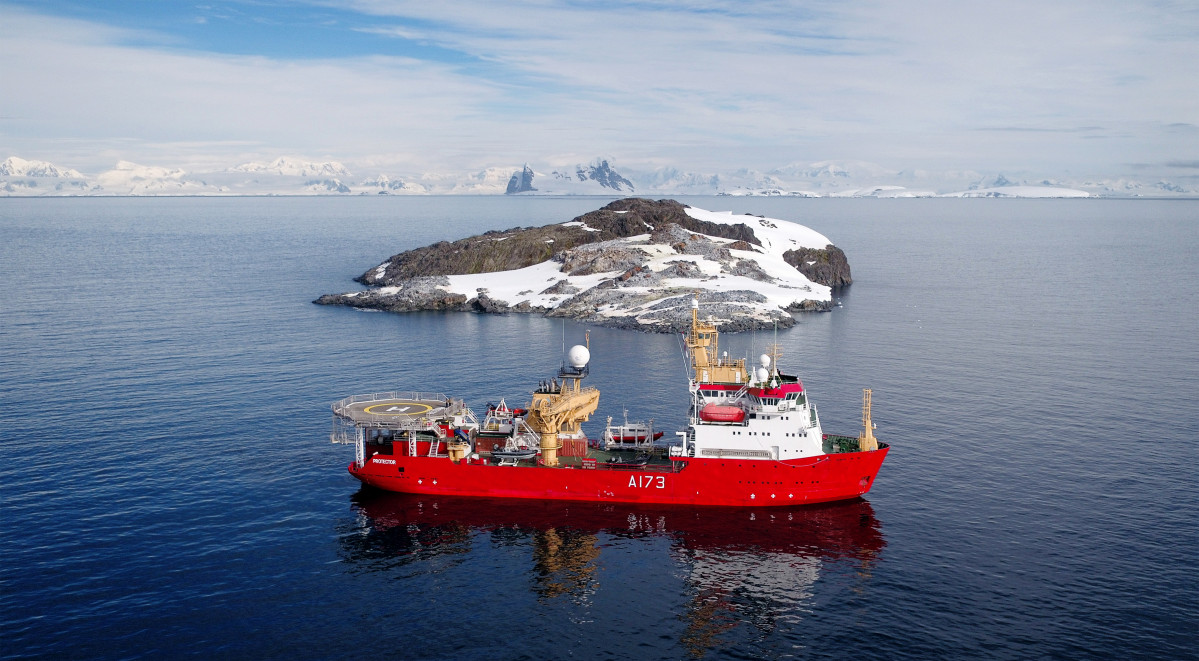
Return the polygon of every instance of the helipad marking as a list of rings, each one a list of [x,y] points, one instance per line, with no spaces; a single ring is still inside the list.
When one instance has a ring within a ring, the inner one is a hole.
[[[376,415],[409,416],[413,416],[422,414],[432,410],[432,406],[423,403],[400,401],[392,401],[372,405],[363,409],[365,413]]]

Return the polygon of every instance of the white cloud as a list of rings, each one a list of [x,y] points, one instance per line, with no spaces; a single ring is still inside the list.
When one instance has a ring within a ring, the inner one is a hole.
[[[347,5],[371,17],[365,31],[438,48],[443,54],[299,60],[180,51],[169,36],[140,35],[134,47],[126,31],[0,7],[0,65],[4,70],[0,150],[96,171],[121,158],[188,168],[274,158],[283,154],[416,169],[477,168],[565,154],[577,162],[598,154],[618,154],[623,161],[707,169],[735,167],[769,168],[795,161],[862,158],[897,168],[918,167],[1111,171],[1128,163],[1163,163],[1194,158],[1194,152],[1170,133],[1170,125],[1199,122],[1199,83],[1186,63],[1199,60],[1199,10],[1186,3],[963,3],[944,0],[923,4],[840,2],[592,4],[459,2],[431,3],[358,0]]]
[[[455,132],[462,116],[478,116],[478,107],[497,95],[494,83],[462,77],[440,64],[392,57],[370,57],[332,61],[282,61],[259,57],[237,57],[143,49],[105,43],[78,23],[8,12],[0,23],[0,62],[21,64],[6,68],[1,147],[15,153],[59,153],[53,158],[76,163],[88,152],[135,150],[153,159],[186,166],[189,154],[176,151],[183,144],[199,154],[213,150],[234,154],[233,160],[250,160],[260,154],[298,151],[316,154],[365,153],[385,141],[423,151],[432,150],[439,136]],[[481,128],[500,129],[501,117]],[[94,169],[110,162],[85,164]]]

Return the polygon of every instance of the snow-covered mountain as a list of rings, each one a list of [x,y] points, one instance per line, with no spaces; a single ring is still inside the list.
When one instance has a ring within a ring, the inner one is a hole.
[[[0,195],[7,196],[77,195],[90,193],[91,185],[81,173],[73,169],[59,167],[49,162],[43,161],[26,160],[15,156],[6,158],[0,165]]]
[[[630,181],[611,169],[607,160],[602,160],[597,163],[593,163],[588,166],[578,165],[575,169],[575,177],[579,182],[593,181],[605,188],[620,192],[633,192],[634,186]]]
[[[376,192],[383,194],[400,193],[423,193],[428,191],[423,187],[415,184],[411,184],[399,179],[393,179],[384,174],[382,174],[373,178],[369,178],[361,182],[360,186],[369,189],[378,189]]]
[[[946,197],[1085,197],[1091,193],[1064,182],[1045,180],[1038,181],[1012,180],[1003,174],[985,175],[972,171],[933,172],[922,170],[888,170],[876,164],[858,161],[838,162],[825,161],[806,165],[795,163],[763,173],[743,169],[724,179],[719,195],[748,196],[858,197],[881,198]]]
[[[522,169],[512,175],[505,190],[505,194],[511,195],[521,193],[536,192],[537,189],[533,186],[533,181],[536,175],[526,162]]]
[[[847,161],[843,162],[829,161],[824,161],[813,163],[792,163],[772,170],[770,173],[790,180],[801,179],[820,181],[832,181],[878,177],[884,177],[892,174],[877,164],[861,161]]]
[[[0,177],[26,178],[30,177],[43,178],[83,179],[83,175],[73,169],[59,168],[51,163],[43,161],[30,161],[14,156],[6,159],[0,163]]]
[[[665,194],[685,194],[708,195],[722,190],[722,180],[720,175],[712,173],[699,173],[682,171],[674,167],[666,166],[661,166],[649,171],[640,172],[635,175],[643,192],[661,192]]]
[[[1014,186],[982,188],[944,195],[941,197],[1010,197],[1033,198],[1060,198],[1091,197],[1089,193],[1079,190],[1047,186]]]
[[[537,172],[526,163],[523,168],[513,173],[504,194],[598,195],[619,194],[631,194],[636,192],[636,185],[612,167],[607,159],[600,158],[588,163],[554,167],[547,173]]]
[[[179,195],[220,194],[228,191],[219,186],[210,185],[203,181],[190,180],[184,170],[142,165],[126,161],[119,161],[114,169],[103,172],[96,177],[96,193],[108,195]]]
[[[261,174],[274,174],[282,176],[310,177],[348,177],[351,173],[338,161],[320,162],[311,162],[289,157],[280,157],[268,163],[262,162],[249,162],[230,168],[230,172],[237,172]]]
[[[308,181],[305,185],[305,190],[314,193],[351,193],[352,189],[334,177],[333,179],[315,180]]]

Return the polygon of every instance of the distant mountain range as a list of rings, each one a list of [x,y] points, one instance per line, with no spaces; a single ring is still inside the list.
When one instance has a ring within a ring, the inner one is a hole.
[[[766,171],[742,169],[719,172],[696,172],[665,166],[648,170],[616,165],[610,158],[597,158],[585,164],[493,167],[471,172],[354,172],[338,161],[316,162],[285,156],[268,162],[249,162],[214,171],[190,172],[177,168],[143,165],[121,160],[114,168],[92,175],[50,163],[11,156],[0,163],[0,196],[102,195],[107,196],[180,195],[548,195],[651,196],[704,195],[830,197],[1199,197],[1199,184],[1191,179],[1176,181],[1126,178],[1102,179],[1062,179],[969,171],[889,170],[873,163],[854,161],[794,163]]]

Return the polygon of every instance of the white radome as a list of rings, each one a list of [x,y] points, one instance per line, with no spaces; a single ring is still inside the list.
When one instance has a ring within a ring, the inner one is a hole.
[[[759,360],[760,364],[763,368],[767,368],[770,366],[771,360],[770,356],[767,354],[762,354]]]
[[[569,351],[567,355],[567,359],[570,365],[577,369],[586,366],[590,359],[590,354],[588,349],[582,345],[574,345]]]

